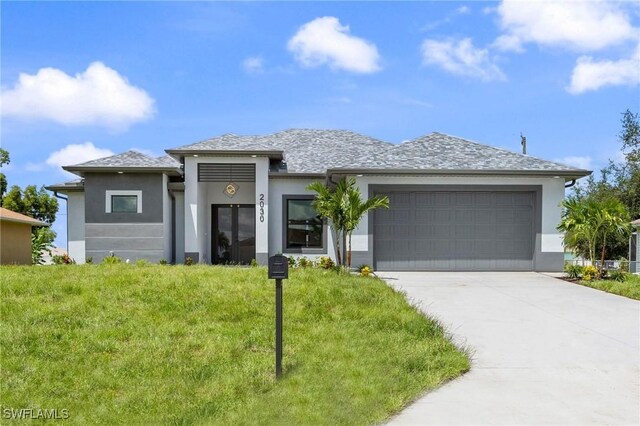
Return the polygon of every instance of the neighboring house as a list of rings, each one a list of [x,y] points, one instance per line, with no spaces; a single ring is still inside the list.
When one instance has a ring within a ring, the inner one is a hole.
[[[634,230],[630,236],[629,247],[629,272],[636,273],[640,272],[640,265],[638,264],[638,260],[640,257],[640,246],[638,243],[638,230],[640,227],[640,219],[630,222]]]
[[[379,270],[515,270],[560,271],[563,265],[562,235],[557,232],[566,183],[587,175],[590,171],[574,168],[439,133],[435,133],[395,145],[346,130],[288,130],[265,136],[242,136],[228,134],[166,151],[167,156],[155,158],[133,151],[64,168],[82,179],[52,186],[47,189],[68,195],[68,254],[82,263],[87,255],[98,261],[111,252],[123,258],[183,262],[187,256],[197,263],[247,263],[254,259],[265,265],[270,254],[317,257],[323,255],[334,257],[333,235],[311,206],[314,194],[305,187],[315,180],[332,183],[345,176],[354,176],[365,197],[378,193],[390,197],[390,209],[370,212],[353,235],[353,265],[368,264]]]
[[[15,264],[28,265],[32,264],[31,236],[33,226],[48,226],[48,224],[19,213],[0,207],[0,264]]]

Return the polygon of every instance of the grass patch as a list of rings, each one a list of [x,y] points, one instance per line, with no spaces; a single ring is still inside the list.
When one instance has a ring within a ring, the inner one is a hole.
[[[346,276],[315,269],[293,270],[284,285],[284,377],[276,383],[274,373],[274,283],[267,280],[264,268],[228,268],[201,266],[120,265],[0,267],[0,338],[0,406],[14,408],[69,409],[70,423],[81,424],[364,424],[380,423],[419,395],[470,369],[469,358],[447,339],[441,325],[422,316],[396,292],[377,279]]]
[[[596,280],[586,281],[584,280],[578,281],[579,284],[614,294],[637,300],[640,300],[640,276],[632,274],[628,274],[626,279],[624,282],[620,282],[612,280]]]

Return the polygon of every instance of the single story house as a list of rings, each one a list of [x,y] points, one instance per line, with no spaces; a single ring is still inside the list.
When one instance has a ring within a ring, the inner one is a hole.
[[[0,264],[11,264],[28,265],[32,264],[32,240],[31,238],[33,226],[49,226],[47,223],[37,220],[25,215],[0,207]]]
[[[112,252],[123,258],[182,263],[188,258],[195,262],[218,264],[258,262],[265,265],[269,256],[278,253],[296,256],[334,256],[333,233],[311,206],[315,194],[305,188],[318,179],[331,185],[344,176],[354,176],[364,197],[382,194],[390,198],[390,208],[369,213],[352,237],[353,265],[368,264],[379,270],[488,270],[559,271],[564,266],[562,236],[557,230],[566,186],[587,175],[587,171],[435,132],[397,145],[345,130],[292,129],[268,135],[246,136],[227,134],[192,144],[166,150],[167,155],[155,158],[133,151],[62,168],[79,176],[78,180],[49,186],[49,190],[68,195],[68,253],[80,263],[90,256],[97,262]]]

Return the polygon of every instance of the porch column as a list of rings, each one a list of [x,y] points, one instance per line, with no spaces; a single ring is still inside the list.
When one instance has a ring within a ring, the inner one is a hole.
[[[269,194],[269,159],[265,157],[256,158],[256,170],[255,195],[256,217],[256,236],[255,240],[256,246],[256,260],[258,264],[265,265],[268,263],[268,238],[269,240],[268,229],[269,218],[268,216]]]
[[[197,162],[195,158],[191,157],[185,157],[184,173],[185,179],[184,204],[184,221],[185,225],[184,236],[184,242],[185,258],[190,257],[195,264],[201,261],[199,234],[198,231],[198,185]]]

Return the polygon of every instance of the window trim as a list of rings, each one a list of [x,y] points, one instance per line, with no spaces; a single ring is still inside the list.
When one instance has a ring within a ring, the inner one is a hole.
[[[282,253],[311,254],[327,254],[327,228],[326,219],[322,217],[322,247],[309,248],[303,247],[293,247],[291,248],[287,247],[288,243],[287,239],[288,221],[288,200],[311,200],[315,199],[315,195],[301,194],[286,194],[282,196]]]
[[[131,196],[133,195],[137,197],[137,212],[138,214],[142,213],[142,190],[105,190],[105,213],[126,214],[130,214],[132,213],[118,212],[112,212],[112,196],[117,196],[121,195],[126,196]]]

